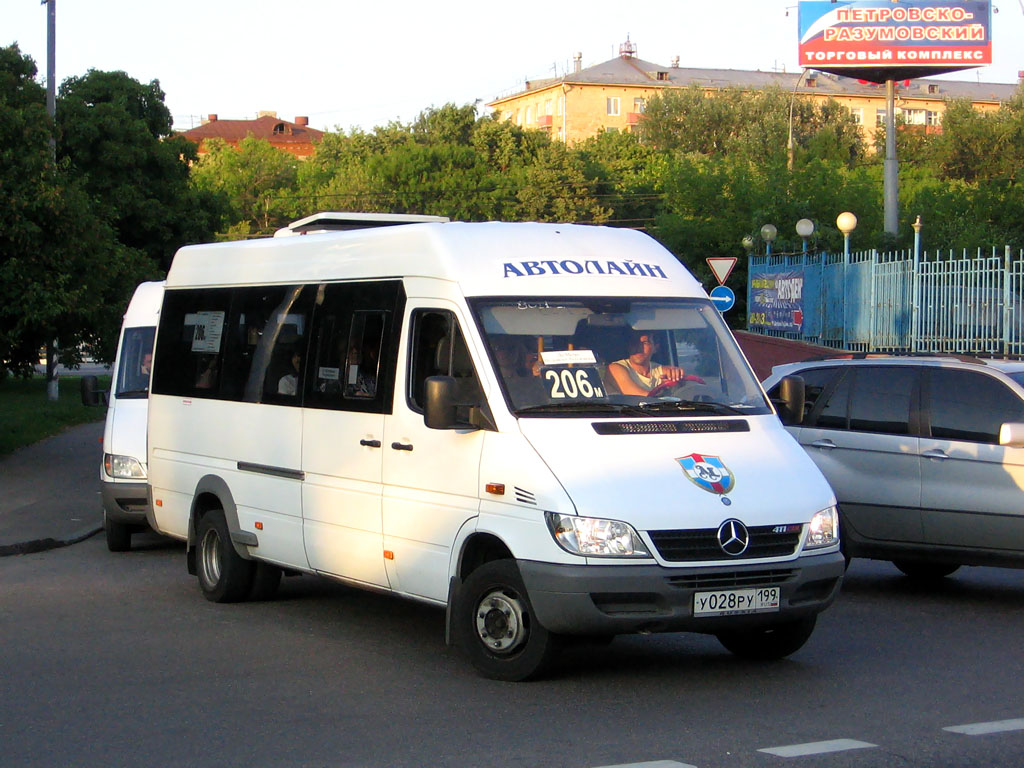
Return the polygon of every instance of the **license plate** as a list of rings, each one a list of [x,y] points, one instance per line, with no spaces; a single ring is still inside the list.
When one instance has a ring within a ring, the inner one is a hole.
[[[780,587],[766,587],[749,589],[722,590],[711,592],[699,592],[694,594],[693,603],[693,616],[717,616],[779,611]]]

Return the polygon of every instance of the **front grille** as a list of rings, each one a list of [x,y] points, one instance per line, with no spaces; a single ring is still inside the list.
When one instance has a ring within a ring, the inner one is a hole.
[[[592,425],[595,432],[600,435],[655,434],[677,434],[749,432],[750,428],[747,420],[736,420],[718,419],[716,420],[668,420],[613,422],[596,422]]]
[[[671,586],[683,589],[715,589],[772,586],[781,585],[797,577],[799,569],[783,569],[781,570],[753,570],[730,572],[721,572],[701,574],[691,574],[666,578],[667,583]]]
[[[718,529],[678,530],[648,531],[653,543],[664,560],[672,562],[682,562],[728,560],[739,560],[786,556],[794,554],[800,540],[802,526],[798,524],[789,525],[748,527],[749,545],[742,555],[732,556],[724,552],[718,543]]]

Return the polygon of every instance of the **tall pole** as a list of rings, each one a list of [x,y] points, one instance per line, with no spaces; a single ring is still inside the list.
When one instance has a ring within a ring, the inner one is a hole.
[[[56,109],[55,36],[56,17],[55,6],[56,0],[41,0],[47,7],[47,112],[50,122],[50,140],[51,160],[56,168],[56,130],[55,115]],[[59,388],[57,367],[58,361],[58,340],[54,339],[47,342],[46,353],[46,361],[47,399],[56,402],[59,398]]]
[[[898,175],[895,122],[895,83],[891,79],[886,81],[886,94],[887,102],[885,126],[886,134],[886,142],[884,168],[884,231],[895,236],[898,232],[898,215],[899,211],[898,192]]]

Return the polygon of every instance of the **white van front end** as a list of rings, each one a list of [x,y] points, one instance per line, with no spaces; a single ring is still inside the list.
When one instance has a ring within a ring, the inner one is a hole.
[[[495,387],[488,397],[501,438],[484,442],[480,485],[502,490],[502,498],[484,500],[476,530],[508,543],[535,619],[546,631],[559,635],[607,636],[633,632],[693,631],[717,635],[728,649],[749,657],[771,658],[791,654],[809,638],[817,614],[836,600],[844,572],[834,494],[814,465],[785,432],[718,311],[690,285],[676,283],[677,296],[478,297],[467,300],[492,363]],[[517,612],[501,600],[492,613],[486,594],[476,613],[492,617],[478,623],[475,637],[463,630],[462,641],[482,644],[502,626],[499,611]],[[534,510],[531,534],[509,537],[510,521],[528,509]],[[517,436],[538,456],[531,473],[518,471],[523,449],[509,450]],[[489,660],[500,668],[500,652]],[[631,366],[639,376],[624,375]]]
[[[522,433],[564,488],[567,504],[543,512],[548,534],[569,559],[531,558],[526,552],[517,562],[538,619],[550,632],[607,636],[629,632],[692,631],[713,633],[742,626],[763,626],[818,613],[835,599],[844,569],[837,538],[820,533],[836,526],[834,499],[824,479],[779,429],[774,415],[737,419],[674,419],[651,423],[632,420],[522,419]],[[533,496],[526,480],[516,484],[518,504],[529,504]]]

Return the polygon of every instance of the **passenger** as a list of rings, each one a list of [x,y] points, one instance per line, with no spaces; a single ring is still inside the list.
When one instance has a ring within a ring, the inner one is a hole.
[[[517,337],[504,335],[491,337],[495,359],[498,364],[500,375],[516,408],[528,405],[535,405],[547,401],[545,388],[539,378],[540,373],[537,353],[529,353]]]
[[[643,396],[664,385],[682,381],[685,376],[684,369],[676,366],[658,364],[652,361],[652,355],[656,348],[652,333],[635,331],[631,334],[627,347],[627,357],[609,364],[608,371],[620,389],[622,394]]]
[[[376,394],[378,349],[371,340],[365,342],[362,353],[353,345],[350,349],[347,359],[348,373],[348,383],[345,389],[346,396],[372,398]]]
[[[277,394],[289,396],[295,396],[297,393],[299,372],[301,368],[301,354],[296,350],[291,354],[291,364],[292,370],[280,378],[278,384]]]

